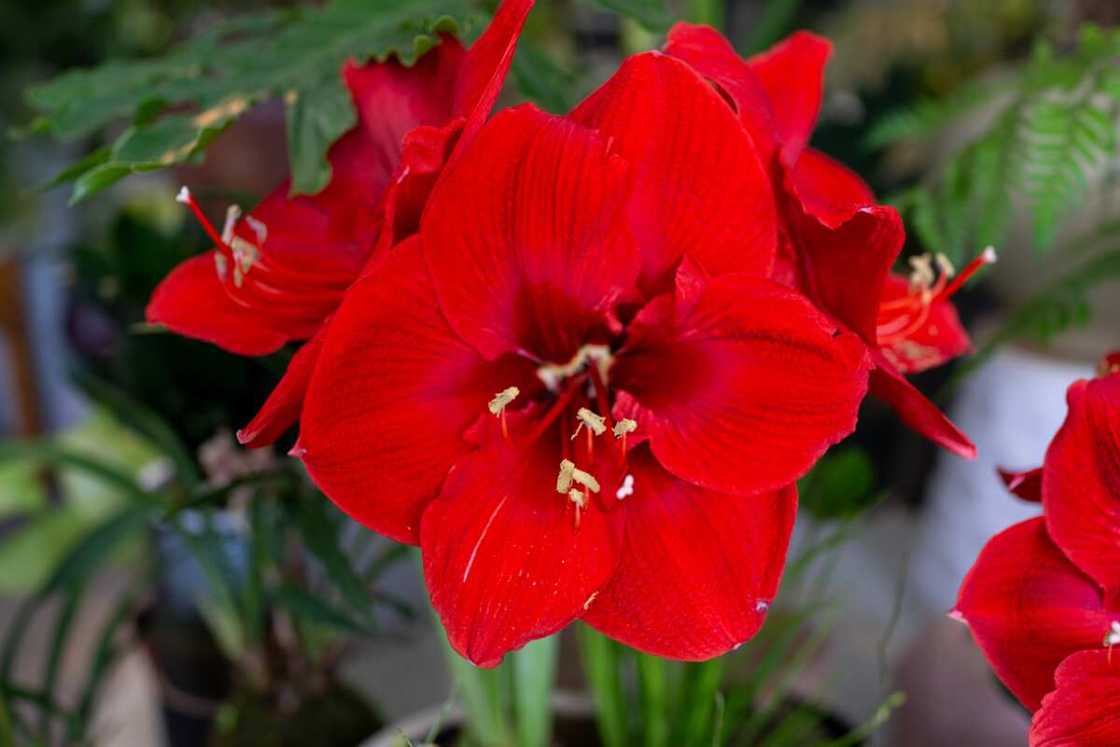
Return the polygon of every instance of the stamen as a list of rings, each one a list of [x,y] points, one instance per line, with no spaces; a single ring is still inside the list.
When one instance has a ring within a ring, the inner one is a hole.
[[[250,215],[251,216],[246,216],[246,221],[257,237],[259,245],[263,245],[267,240],[268,232],[266,224]]]
[[[497,416],[503,412],[506,406],[513,402],[519,396],[520,392],[519,388],[515,386],[511,386],[496,394],[492,400],[488,403],[488,409],[492,415]]]
[[[606,432],[607,428],[604,417],[597,414],[585,407],[580,407],[576,413],[579,423],[571,438],[573,440],[577,437],[584,425],[597,436]]]
[[[582,485],[591,491],[596,493],[600,492],[600,485],[596,478],[590,474],[577,468],[573,468],[572,478],[575,483]]]
[[[1110,647],[1120,644],[1120,621],[1111,621],[1110,628],[1104,639],[1103,646]]]
[[[616,497],[618,500],[622,500],[634,494],[634,478],[632,474],[627,474],[624,478],[623,482],[616,492]]]
[[[908,262],[911,268],[910,283],[912,291],[923,290],[928,290],[935,280],[935,275],[932,268],[932,259],[929,253],[908,258]]]
[[[998,257],[993,247],[989,246],[984,249],[981,254],[974,259],[944,288],[938,293],[934,300],[944,300],[949,298],[957,291],[980,269],[997,261]]]
[[[234,231],[237,222],[241,216],[241,210],[236,204],[232,204],[227,207],[226,217],[221,236],[225,244],[229,244],[232,240],[234,236]]]
[[[228,261],[226,256],[218,252],[214,252],[214,260],[217,273],[220,280],[224,282],[226,279],[228,272]]]
[[[215,229],[200,208],[187,187],[183,185],[176,197],[177,202],[187,205],[201,225],[203,229],[214,243],[218,246],[228,249],[229,247],[227,243],[223,238]]]
[[[565,459],[561,461],[559,473],[556,484],[556,492],[563,494],[568,493],[573,483],[576,468],[574,463],[569,460]]]
[[[580,509],[585,508],[587,504],[587,497],[584,491],[574,488],[573,488],[568,491],[568,498]]]
[[[617,438],[623,438],[626,434],[634,432],[637,428],[637,422],[628,418],[623,418],[617,422],[612,430],[613,435]]]
[[[538,377],[550,391],[556,392],[563,381],[583,371],[589,362],[593,363],[602,371],[609,367],[611,357],[609,347],[605,345],[590,344],[582,346],[567,364],[555,364],[551,363],[540,366],[537,371]]]

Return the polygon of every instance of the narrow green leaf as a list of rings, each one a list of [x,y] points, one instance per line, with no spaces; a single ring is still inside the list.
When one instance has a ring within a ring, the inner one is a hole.
[[[342,632],[366,636],[375,635],[377,631],[361,619],[356,618],[347,611],[333,605],[323,598],[297,586],[284,584],[270,591],[270,598],[273,604],[291,613],[294,618],[308,622],[329,627]]]
[[[669,678],[667,662],[659,657],[636,653],[641,718],[643,727],[643,737],[642,744],[646,747],[668,747],[672,720],[670,712],[671,706],[669,695]]]
[[[684,666],[684,676],[680,697],[679,715],[674,726],[671,744],[683,747],[703,747],[711,741],[713,733],[718,736],[718,729],[715,725],[713,719],[717,706],[720,685],[724,670],[724,657],[703,662],[688,664]]]
[[[606,9],[633,19],[650,31],[661,32],[667,30],[673,19],[666,5],[664,0],[592,0],[597,4]]]

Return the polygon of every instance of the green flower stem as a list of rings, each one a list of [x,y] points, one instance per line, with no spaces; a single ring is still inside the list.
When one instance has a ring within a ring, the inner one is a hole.
[[[580,625],[579,630],[579,639],[585,676],[590,688],[596,711],[598,726],[603,747],[628,747],[628,711],[620,678],[621,650],[617,644],[586,625]]]
[[[669,684],[670,676],[668,663],[660,658],[643,654],[637,654],[637,666],[642,718],[644,727],[643,742],[644,747],[668,747],[669,743],[671,720],[669,714],[671,705],[669,695]]]

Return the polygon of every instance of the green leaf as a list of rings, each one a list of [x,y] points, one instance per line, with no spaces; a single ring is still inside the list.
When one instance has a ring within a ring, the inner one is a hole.
[[[661,658],[639,653],[636,656],[643,737],[642,744],[646,747],[668,747],[672,720],[670,709],[668,663]]]
[[[339,608],[323,598],[297,586],[284,584],[270,591],[270,599],[273,605],[286,610],[296,619],[332,628],[347,633],[362,635],[373,635],[377,632],[364,621],[355,617],[347,611]]]
[[[548,111],[555,113],[567,113],[575,103],[574,89],[576,78],[572,73],[564,69],[543,49],[529,39],[522,39],[512,65],[513,76],[521,93],[527,98]]]
[[[800,506],[819,519],[840,519],[853,517],[870,507],[877,499],[875,491],[875,471],[872,461],[865,451],[858,447],[848,447],[828,453],[799,484]]]
[[[650,31],[663,32],[668,29],[673,20],[664,0],[593,0],[594,3],[606,9],[633,19]]]
[[[347,59],[384,61],[392,56],[408,66],[440,41],[440,33],[454,33],[477,16],[472,0],[331,0],[326,5],[246,15],[219,23],[157,60],[115,61],[94,69],[72,71],[28,91],[28,103],[39,113],[34,127],[68,140],[90,135],[126,118],[132,123],[112,145],[108,156],[86,159],[61,173],[62,180],[74,180],[73,202],[87,198],[127,175],[174,166],[197,158],[217,135],[262,100],[279,96],[286,102],[293,192],[312,192],[326,185],[330,172],[324,160],[329,146],[357,120],[338,70]]]

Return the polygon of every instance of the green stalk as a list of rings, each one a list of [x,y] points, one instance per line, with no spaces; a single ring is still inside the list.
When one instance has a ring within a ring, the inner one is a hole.
[[[669,714],[670,707],[668,666],[665,660],[650,655],[638,654],[637,659],[638,680],[641,705],[640,713],[644,727],[643,740],[644,747],[667,747],[669,743],[671,720]]]
[[[529,643],[520,650],[509,655],[512,668],[515,726],[518,747],[546,747],[550,743],[552,720],[551,695],[555,677],[559,638],[555,635]]]
[[[713,723],[712,718],[716,708],[724,668],[723,659],[718,658],[706,662],[687,665],[685,669],[683,683],[679,700],[682,705],[680,716],[676,720],[672,745],[705,745],[711,741],[708,735]]]
[[[579,625],[579,639],[585,676],[590,688],[596,711],[597,723],[603,747],[628,747],[628,711],[623,692],[620,671],[621,658],[618,645],[586,625]]]

